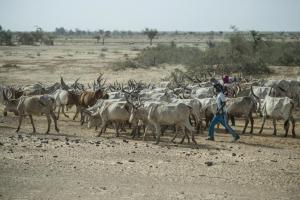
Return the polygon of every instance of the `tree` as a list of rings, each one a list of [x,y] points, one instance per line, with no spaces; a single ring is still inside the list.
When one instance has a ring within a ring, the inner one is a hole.
[[[32,33],[24,32],[23,33],[19,33],[18,36],[18,42],[23,45],[33,45],[35,41],[35,39]]]
[[[67,31],[64,27],[60,27],[55,29],[55,33],[58,35],[64,35],[68,32]]]
[[[100,35],[97,35],[93,37],[97,40],[97,42],[98,44],[101,38],[101,36]]]
[[[262,38],[260,33],[254,30],[253,30],[251,31],[250,32],[250,33],[254,43],[253,44],[253,51],[256,52],[257,50],[257,48],[262,41]]]
[[[99,41],[101,37],[102,39],[102,45],[104,45],[105,39],[111,36],[111,31],[104,31],[103,29],[99,29],[98,34],[99,32],[99,35],[94,37],[96,40],[97,38],[97,44]]]
[[[143,32],[143,34],[147,35],[147,37],[148,37],[150,41],[150,45],[152,45],[152,41],[158,33],[159,32],[155,29],[150,29],[146,28]]]
[[[9,46],[13,45],[12,41],[12,37],[13,35],[11,31],[9,30],[7,30],[7,31],[3,29],[1,25],[0,26],[0,45],[4,45],[2,44]]]

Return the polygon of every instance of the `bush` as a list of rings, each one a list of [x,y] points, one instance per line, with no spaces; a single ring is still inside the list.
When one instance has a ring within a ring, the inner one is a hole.
[[[155,47],[148,47],[142,50],[141,51],[134,60],[135,65],[134,67],[158,66],[165,63],[170,64],[178,64],[185,65],[189,74],[208,74],[214,72],[218,74],[227,73],[242,73],[246,75],[266,74],[271,73],[267,65],[287,65],[291,66],[296,65],[300,65],[300,42],[282,42],[264,41],[261,35],[257,31],[252,31],[247,34],[236,31],[228,38],[230,42],[221,42],[215,43],[208,41],[206,50],[202,50],[197,47],[188,47],[190,46],[177,47],[174,42],[169,45],[164,45],[160,44]],[[131,64],[127,63],[132,61],[128,60],[123,64],[121,64],[123,70],[126,67],[132,68]]]

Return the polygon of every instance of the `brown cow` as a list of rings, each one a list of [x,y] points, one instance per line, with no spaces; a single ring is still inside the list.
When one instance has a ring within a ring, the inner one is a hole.
[[[87,108],[94,105],[97,101],[97,100],[102,98],[104,99],[108,99],[108,94],[104,94],[103,90],[101,89],[99,89],[95,91],[85,91],[81,93],[79,101],[79,106],[77,108],[75,116],[73,118],[74,121],[78,115],[79,111],[81,112],[81,108]],[[81,122],[83,122],[82,116],[82,112],[81,115]]]

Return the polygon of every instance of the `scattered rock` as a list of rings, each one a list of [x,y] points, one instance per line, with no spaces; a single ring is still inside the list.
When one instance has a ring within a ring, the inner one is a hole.
[[[19,159],[22,159],[23,157],[24,156],[20,156]]]
[[[59,156],[55,155],[54,154],[53,158],[57,158]]]
[[[135,151],[131,151],[131,153],[137,153]]]
[[[204,163],[208,166],[212,166],[213,164],[213,162],[211,161],[207,161]]]
[[[128,162],[135,162],[135,160],[131,159],[129,159]]]
[[[189,153],[184,154],[187,156],[188,156],[192,155]]]
[[[77,144],[80,142],[80,139],[76,139],[71,142],[73,142]]]
[[[232,153],[232,156],[236,156],[236,153]]]
[[[97,141],[94,143],[99,145],[101,142],[99,141]]]
[[[271,162],[277,162],[277,160],[271,160]]]
[[[122,162],[118,161],[117,164],[124,164]]]
[[[42,147],[42,144],[40,144],[35,147],[40,147],[38,148]]]
[[[41,143],[46,144],[48,144],[48,140],[42,140]]]
[[[1,142],[0,141],[0,146],[4,146],[5,145]]]
[[[66,145],[69,145],[69,142],[65,142]]]
[[[125,139],[123,139],[123,142],[128,143],[129,141]]]
[[[100,189],[104,190],[108,190],[107,189],[106,187],[100,187]]]
[[[258,152],[261,152],[261,150],[258,150]]]

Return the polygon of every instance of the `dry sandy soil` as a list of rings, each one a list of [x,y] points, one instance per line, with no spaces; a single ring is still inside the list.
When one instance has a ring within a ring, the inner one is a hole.
[[[207,131],[195,137],[199,145],[194,145],[186,143],[178,144],[180,137],[175,145],[169,141],[173,134],[169,132],[162,137],[160,145],[155,145],[152,136],[147,137],[145,142],[139,139],[131,139],[129,131],[116,138],[112,129],[100,137],[95,137],[97,131],[87,129],[85,125],[81,127],[77,121],[62,117],[58,122],[61,133],[56,133],[52,124],[50,135],[43,134],[46,129],[46,120],[44,116],[34,118],[38,134],[32,134],[31,126],[28,118],[23,121],[23,125],[19,134],[14,133],[17,126],[17,117],[9,113],[8,117],[0,116],[0,199],[300,199],[300,131],[299,116],[297,112],[297,125],[296,130],[297,138],[283,137],[283,124],[279,121],[278,128],[278,136],[272,136],[272,124],[269,120],[262,135],[254,134],[243,134],[238,142],[234,143],[230,142],[231,138],[221,127],[217,132],[215,142],[205,141]],[[104,72],[106,77],[111,83],[115,80],[124,81],[130,78],[155,82],[169,73],[171,69],[181,66],[166,66],[166,68],[153,68],[149,70],[143,70],[115,72],[109,69],[107,63],[113,60],[123,59],[124,55],[133,56],[137,53],[131,45],[108,45],[104,51],[102,46],[93,44],[77,45],[60,45],[52,47],[0,47],[0,65],[8,63],[18,64],[20,68],[12,69],[0,68],[0,84],[26,84],[40,81],[44,83],[52,83],[59,80],[59,76],[63,75],[67,81],[73,81],[79,76],[84,83],[94,80],[99,72]],[[299,73],[297,68],[284,71],[286,76],[296,77]],[[255,134],[261,124],[260,119],[255,119]],[[239,120],[235,129],[240,132],[244,122]],[[100,53],[106,53],[105,58],[101,57]],[[143,45],[138,45],[134,48],[143,48]],[[4,108],[0,106],[1,114]]]

